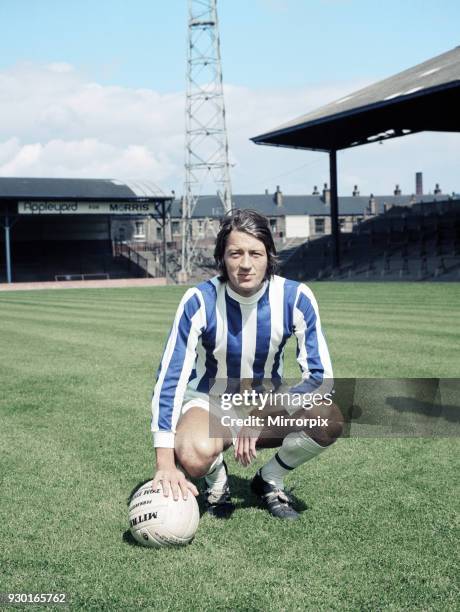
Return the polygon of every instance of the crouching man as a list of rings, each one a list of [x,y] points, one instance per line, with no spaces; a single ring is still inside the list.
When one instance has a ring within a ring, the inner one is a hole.
[[[275,275],[276,251],[267,219],[256,211],[239,210],[223,218],[214,253],[219,275],[188,290],[180,302],[161,362],[152,401],[152,429],[156,454],[155,486],[161,484],[164,493],[177,499],[179,495],[198,494],[196,487],[185,477],[204,477],[206,484],[205,496],[208,513],[218,517],[228,517],[234,509],[228,483],[228,473],[222,452],[233,443],[235,459],[247,467],[256,456],[257,448],[280,447],[274,456],[257,472],[251,483],[252,490],[267,510],[275,517],[294,520],[299,516],[284,489],[284,475],[323,452],[341,433],[341,414],[335,404],[316,406],[308,417],[318,416],[318,425],[313,428],[283,427],[278,436],[242,427],[236,435],[210,435],[210,386],[212,380],[245,380],[282,379],[285,343],[294,334],[297,342],[297,361],[300,367],[304,384],[316,387],[332,377],[331,361],[321,327],[317,303],[310,289],[305,285]]]

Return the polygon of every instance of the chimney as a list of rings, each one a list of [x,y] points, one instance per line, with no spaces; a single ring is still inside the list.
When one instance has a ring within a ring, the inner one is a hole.
[[[416,195],[418,196],[422,196],[423,194],[423,176],[422,172],[416,172],[415,178],[416,184]]]
[[[355,185],[352,193],[353,196],[356,197],[360,195],[360,193],[357,185]]]
[[[324,185],[322,195],[322,200],[325,205],[330,205],[330,190],[327,183],[324,183]]]
[[[320,195],[318,189],[318,188],[315,184],[312,195],[316,196]]]
[[[402,192],[401,191],[399,184],[396,184],[394,191],[394,196],[400,196]]]
[[[438,195],[442,193],[442,191],[439,185],[439,183],[437,183],[435,184],[434,195]]]
[[[370,196],[369,203],[368,209],[369,207],[369,213],[372,215],[376,215],[377,213],[377,204],[373,194],[371,192]]]
[[[280,187],[281,186],[277,185],[275,194],[274,195],[274,199],[277,207],[281,207],[283,204],[283,195],[280,189]]]

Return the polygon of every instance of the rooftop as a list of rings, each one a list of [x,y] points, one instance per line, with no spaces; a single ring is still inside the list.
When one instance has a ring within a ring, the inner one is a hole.
[[[274,194],[234,194],[232,198],[236,209],[253,208],[265,215],[271,217],[291,215],[330,215],[330,207],[326,204],[320,195],[282,195],[282,204],[277,206]],[[448,199],[460,199],[460,195],[456,194],[454,196],[445,194],[433,195],[429,194],[424,196],[405,195],[345,196],[339,197],[339,214],[346,215],[362,215],[369,206],[372,197],[375,203],[377,213],[384,213],[384,204],[396,206],[409,206],[415,203],[426,202],[444,201]],[[212,217],[217,218],[224,215],[224,210],[220,200],[217,196],[202,196],[198,201],[193,214],[194,218]],[[174,200],[171,210],[171,214],[173,218],[181,217],[180,200]]]
[[[0,177],[0,199],[53,199],[104,200],[160,200],[169,199],[173,196],[166,195],[159,187],[149,180],[121,181],[115,179],[45,178],[26,178]]]

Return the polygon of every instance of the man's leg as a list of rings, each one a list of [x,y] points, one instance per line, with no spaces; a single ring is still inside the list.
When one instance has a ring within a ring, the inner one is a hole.
[[[224,447],[224,442],[222,438],[209,438],[209,412],[197,406],[188,409],[186,413],[182,415],[177,426],[175,442],[175,453],[178,461],[191,477],[199,478],[205,475]]]
[[[210,430],[209,419],[213,418],[207,410],[194,405],[182,415],[176,431],[175,450],[177,461],[191,477],[199,478],[204,476],[207,487],[205,494],[208,513],[221,518],[227,517],[233,512],[234,508],[230,498],[226,465],[223,458],[223,451],[230,446],[231,442],[221,437],[210,437]]]
[[[266,432],[259,442],[258,447],[272,447],[276,445],[280,447],[273,457],[260,469],[252,482],[252,489],[260,498],[271,514],[280,518],[295,519],[299,516],[291,506],[291,500],[284,493],[284,477],[296,468],[320,454],[329,446],[334,443],[341,434],[343,426],[343,417],[338,407],[333,404],[329,406],[322,406],[313,408],[308,411],[302,410],[292,416],[292,418],[307,418],[316,420],[318,424],[313,427],[300,429],[294,425],[275,432]]]

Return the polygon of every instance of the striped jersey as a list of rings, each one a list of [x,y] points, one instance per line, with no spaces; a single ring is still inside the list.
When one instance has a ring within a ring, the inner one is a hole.
[[[220,281],[217,276],[187,291],[179,304],[159,368],[152,400],[152,416],[151,427],[156,447],[174,447],[175,430],[184,401],[199,397],[207,399],[211,380],[218,379],[280,379],[283,374],[283,361],[286,342],[294,333],[297,341],[297,361],[301,370],[303,380],[319,386],[324,378],[332,378],[332,369],[327,345],[322,332],[317,303],[312,292],[306,285],[274,275],[257,293],[249,297],[242,296],[231,289],[227,282]]]

